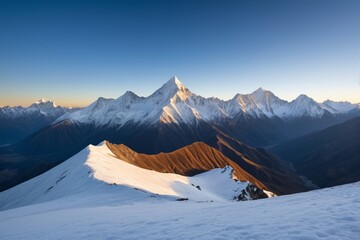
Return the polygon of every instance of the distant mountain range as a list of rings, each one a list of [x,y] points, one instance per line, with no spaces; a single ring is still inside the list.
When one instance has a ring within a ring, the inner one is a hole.
[[[17,106],[15,107],[8,107],[8,106],[0,108],[0,145],[13,143],[18,141],[29,135],[50,124],[59,117],[63,115],[68,112],[76,111],[79,108],[69,108],[58,106],[53,102],[45,99],[41,99],[28,107]]]
[[[204,121],[216,123],[241,117],[246,118],[279,118],[285,121],[289,121],[293,119],[306,117],[315,118],[320,118],[326,115],[338,115],[352,113],[360,111],[359,105],[346,102],[336,102],[328,100],[322,103],[318,103],[312,99],[305,95],[301,95],[291,102],[282,100],[269,91],[260,88],[252,93],[244,95],[238,94],[231,100],[225,101],[215,98],[205,98],[193,93],[188,89],[175,77],[166,82],[163,86],[148,97],[139,97],[134,93],[129,91],[117,99],[110,99],[100,98],[89,106],[79,111],[59,117],[58,121],[68,119],[75,122],[88,123],[94,123],[98,125],[113,125],[120,126],[124,125],[130,121],[136,123],[157,124],[158,122],[170,124],[174,123],[177,124],[185,123],[190,124],[195,124],[200,121]]]
[[[347,102],[335,102],[328,100],[322,103],[318,103],[305,95],[301,95],[292,102],[288,102],[280,99],[271,92],[260,88],[252,93],[243,95],[237,94],[233,99],[226,101],[215,98],[204,98],[193,93],[182,84],[177,78],[173,77],[160,88],[148,97],[140,97],[129,91],[116,99],[110,99],[100,98],[85,108],[75,112],[66,114],[57,119],[56,123],[68,121],[73,124],[90,125],[99,128],[111,128],[120,129],[129,126],[144,127],[155,127],[161,125],[177,125],[198,126],[204,123],[214,126],[226,134],[252,146],[264,147],[282,142],[292,138],[304,135],[313,131],[322,129],[360,115],[360,105]],[[171,149],[158,149],[162,151],[175,150]]]
[[[347,102],[336,102],[329,100],[319,103],[305,95],[301,95],[291,102],[280,99],[271,92],[260,88],[250,94],[237,94],[231,100],[225,101],[215,98],[205,98],[193,93],[182,84],[177,78],[173,77],[159,89],[148,97],[139,97],[135,93],[128,91],[117,99],[107,99],[101,97],[88,106],[82,109],[74,109],[57,106],[53,102],[42,99],[27,108],[21,107],[6,107],[0,108],[0,144],[7,144],[16,142],[45,126],[67,120],[77,124],[89,124],[99,127],[112,127],[119,128],[131,124],[153,126],[159,124],[180,124],[195,125],[204,122],[215,125],[228,134],[248,144],[255,146],[268,146],[291,138],[300,136],[315,130],[319,130],[354,117],[360,115],[360,105]]]
[[[66,160],[90,144],[96,145],[105,140],[117,144],[122,144],[141,154],[158,154],[162,152],[173,152],[187,146],[196,152],[201,150],[194,148],[196,142],[201,142],[216,150],[231,162],[234,169],[240,168],[246,178],[241,180],[252,182],[262,189],[267,190],[279,195],[309,190],[314,188],[305,177],[300,175],[290,166],[289,162],[276,157],[269,151],[258,147],[266,147],[285,142],[292,138],[301,136],[353,118],[360,115],[359,105],[343,102],[326,101],[320,104],[303,94],[291,102],[281,100],[269,91],[259,89],[250,94],[242,95],[238,94],[228,102],[215,98],[204,98],[193,93],[182,84],[177,78],[173,77],[149,97],[140,97],[130,91],[116,99],[100,98],[87,107],[73,111],[64,111],[56,120],[17,142],[0,148],[1,191],[33,177]],[[188,173],[195,172],[199,173],[210,169],[187,169]],[[180,166],[175,165],[174,169],[181,170]]]

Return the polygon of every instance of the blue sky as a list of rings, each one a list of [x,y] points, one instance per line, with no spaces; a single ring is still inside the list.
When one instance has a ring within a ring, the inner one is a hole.
[[[42,97],[52,99],[60,105],[85,106],[100,96],[116,98],[129,89],[140,95],[149,95],[175,74],[193,92],[206,97],[214,96],[224,99],[232,98],[236,93],[249,93],[260,87],[270,90],[283,99],[292,100],[303,92],[318,101],[328,99],[360,102],[360,1],[338,0],[258,1],[102,1],[7,1],[1,0],[0,5],[0,105],[27,105]]]

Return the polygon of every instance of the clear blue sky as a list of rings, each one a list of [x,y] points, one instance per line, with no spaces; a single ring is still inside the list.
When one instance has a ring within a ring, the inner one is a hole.
[[[142,96],[149,95],[175,74],[193,92],[206,97],[214,96],[228,100],[237,93],[249,93],[260,87],[270,90],[283,99],[291,100],[304,93],[319,101],[328,99],[360,102],[360,1],[339,0],[241,1],[105,1],[51,1],[32,1],[0,0],[0,105],[27,105],[42,97],[55,100],[58,104],[78,106],[87,105],[99,96],[116,98],[129,89]]]

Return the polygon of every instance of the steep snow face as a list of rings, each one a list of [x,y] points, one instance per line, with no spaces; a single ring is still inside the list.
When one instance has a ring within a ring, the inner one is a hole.
[[[233,170],[229,167],[222,169],[215,169],[192,177],[188,177],[175,174],[163,173],[141,168],[116,158],[108,148],[105,143],[102,143],[96,147],[91,145],[63,163],[45,173],[6,191],[0,193],[0,209],[8,209],[52,200],[65,197],[81,194],[91,195],[112,193],[116,195],[123,194],[120,190],[127,188],[126,194],[137,196],[140,189],[144,193],[143,198],[149,198],[155,194],[175,198],[187,198],[191,200],[204,201],[228,201],[241,194],[244,189],[250,184],[246,182],[235,181],[232,174]]]
[[[173,123],[178,124],[182,123],[191,124],[198,121],[219,122],[236,117],[240,115],[249,116],[256,118],[280,118],[285,120],[302,117],[307,117],[318,118],[322,116],[326,113],[339,114],[343,114],[355,109],[359,109],[356,105],[345,103],[342,104],[331,102],[318,103],[305,95],[301,95],[296,99],[290,103],[279,98],[269,91],[260,88],[252,93],[243,95],[238,94],[232,99],[228,101],[224,101],[216,98],[204,98],[193,93],[180,82],[177,77],[173,77],[160,88],[148,97],[140,97],[133,93],[128,91],[122,96],[115,100],[100,98],[96,101],[81,111],[63,116],[56,121],[67,119],[87,123],[95,123],[99,125],[113,125],[120,126],[130,122],[141,124],[156,124],[160,122],[165,124],[169,124]]]

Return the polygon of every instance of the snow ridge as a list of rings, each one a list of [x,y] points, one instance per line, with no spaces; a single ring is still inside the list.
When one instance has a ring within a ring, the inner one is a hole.
[[[186,199],[200,201],[218,201],[222,202],[230,201],[241,194],[249,184],[248,182],[235,181],[233,178],[233,170],[230,166],[223,169],[216,169],[191,177],[182,176],[177,174],[163,173],[141,168],[118,159],[111,151],[104,142],[96,146],[90,145],[66,161],[52,169],[38,176],[10,189],[0,193],[0,210],[8,209],[72,196],[82,194],[82,195],[93,196],[101,194],[114,194],[119,197],[124,193],[118,190],[126,189],[126,195],[131,198],[136,198],[139,194],[139,189],[143,198],[149,198],[154,195],[166,196],[166,198],[177,199]]]

